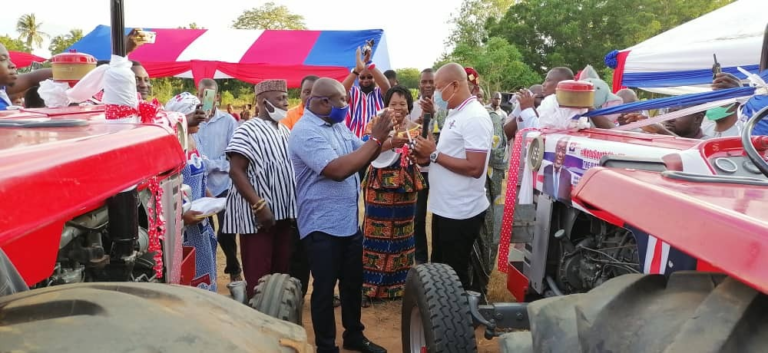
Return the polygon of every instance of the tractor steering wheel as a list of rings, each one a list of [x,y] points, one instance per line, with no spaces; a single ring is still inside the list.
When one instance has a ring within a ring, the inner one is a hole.
[[[768,107],[765,107],[755,114],[747,123],[742,133],[742,139],[743,147],[749,158],[762,173],[768,178],[768,163],[760,154],[753,144],[752,137],[752,131],[756,125],[768,115]],[[768,138],[764,137],[762,143],[767,144]]]

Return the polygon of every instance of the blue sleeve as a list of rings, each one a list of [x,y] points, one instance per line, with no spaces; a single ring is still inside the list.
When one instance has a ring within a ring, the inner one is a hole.
[[[309,129],[295,128],[292,132],[289,139],[289,149],[293,157],[300,159],[301,162],[318,174],[322,174],[322,172],[328,164],[339,157],[337,153],[332,147],[328,140],[317,132]]]

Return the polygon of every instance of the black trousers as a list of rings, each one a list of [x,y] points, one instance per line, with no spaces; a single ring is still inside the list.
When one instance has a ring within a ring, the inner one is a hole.
[[[335,342],[336,334],[336,328],[333,301],[334,290],[338,280],[341,300],[342,323],[345,330],[343,337],[345,343],[352,345],[361,343],[364,337],[363,333],[364,327],[361,321],[362,288],[363,278],[362,255],[362,245],[363,235],[358,231],[355,235],[348,237],[337,237],[319,232],[313,232],[306,236],[303,241],[309,253],[310,265],[313,280],[313,292],[311,296],[311,316],[316,339],[317,352],[339,352]]]
[[[478,237],[485,215],[485,211],[469,219],[458,220],[442,217],[435,214],[432,215],[432,249],[431,262],[436,263],[443,263],[452,267],[457,274],[462,284],[463,288],[469,289],[470,281],[469,269],[471,252],[475,241]]]
[[[429,260],[429,256],[426,229],[427,206],[429,191],[428,185],[426,189],[420,190],[417,196],[416,210],[414,224],[415,252],[415,259],[417,263],[427,263]],[[423,178],[428,181],[428,173],[422,173]]]
[[[305,296],[308,290],[310,273],[309,260],[305,245],[301,240],[296,223],[292,224],[292,250],[290,264],[289,275],[294,278],[298,279],[301,283],[303,296]]]
[[[223,210],[217,214],[218,224],[219,226],[217,232],[217,239],[220,246],[226,257],[226,266],[224,272],[231,275],[237,275],[242,272],[240,264],[237,257],[237,251],[236,234],[223,234],[222,231],[225,212],[227,210]],[[215,197],[222,198],[226,198],[228,195],[228,190]],[[249,286],[253,286],[256,284],[249,284]]]

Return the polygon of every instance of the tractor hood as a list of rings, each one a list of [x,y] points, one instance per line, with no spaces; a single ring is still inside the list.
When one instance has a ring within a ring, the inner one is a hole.
[[[65,109],[6,112],[0,114],[0,209],[0,247],[28,233],[69,219],[101,205],[108,198],[126,189],[144,182],[153,177],[180,170],[185,164],[185,157],[177,137],[167,128],[155,125],[123,124],[111,124],[103,121],[103,108],[69,108]]]
[[[768,293],[768,221],[768,181],[765,177],[741,179],[737,177],[711,176],[668,171],[662,173],[597,167],[587,171],[573,193],[573,201],[599,217],[621,226],[631,225],[666,242],[688,254],[702,260],[743,281],[764,293]]]

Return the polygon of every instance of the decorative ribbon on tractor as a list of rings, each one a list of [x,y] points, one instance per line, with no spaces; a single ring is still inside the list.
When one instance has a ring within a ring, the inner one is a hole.
[[[498,254],[498,268],[503,273],[507,273],[508,269],[508,261],[514,217],[514,212],[517,201],[517,187],[520,171],[520,163],[525,134],[531,131],[539,131],[539,128],[527,128],[518,131],[515,137],[507,180],[507,188],[505,198],[501,229],[500,240]]]
[[[106,120],[116,120],[128,118],[135,116],[139,117],[141,123],[145,123],[154,124],[157,116],[158,112],[162,107],[156,98],[152,102],[140,101],[137,109],[126,105],[108,104],[106,105],[105,116]]]
[[[149,201],[147,206],[149,242],[148,251],[154,253],[155,266],[154,267],[155,273],[158,279],[163,278],[163,261],[162,240],[164,240],[165,228],[165,220],[163,214],[162,199],[163,191],[156,176],[148,180],[148,187],[154,198],[154,204]]]

